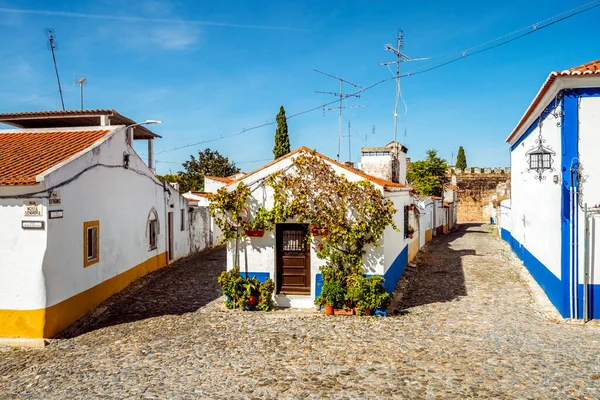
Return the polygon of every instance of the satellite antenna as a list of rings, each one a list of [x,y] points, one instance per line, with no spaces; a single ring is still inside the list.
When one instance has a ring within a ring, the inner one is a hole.
[[[49,42],[49,46],[51,51],[55,70],[61,101],[63,112],[65,108],[62,90],[58,71],[56,59],[55,55],[56,43],[54,35],[54,29],[47,29],[46,34]]]
[[[337,161],[340,161],[341,144],[342,120],[342,110],[345,108],[359,108],[364,106],[343,106],[343,100],[352,97],[356,97],[360,98],[362,92],[365,89],[361,86],[339,77],[314,69],[314,71],[320,74],[339,80],[340,87],[339,92],[335,92],[315,91],[316,93],[325,94],[330,94],[339,97],[339,106],[337,107],[327,108],[323,107],[323,112],[333,110],[339,110],[338,125],[338,144]],[[355,93],[349,94],[343,93],[343,85],[345,83],[357,88],[361,90]]]
[[[87,86],[87,78],[83,76],[77,79],[76,80],[76,84],[78,84],[80,88],[80,109],[83,110],[84,108],[84,102],[83,87],[86,86]]]

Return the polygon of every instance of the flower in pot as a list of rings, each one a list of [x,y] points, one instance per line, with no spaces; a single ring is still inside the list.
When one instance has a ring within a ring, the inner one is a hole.
[[[257,306],[260,290],[261,282],[255,277],[246,280],[244,284],[245,288],[245,297],[247,297],[247,304],[249,307],[253,307]]]
[[[346,295],[346,291],[342,284],[342,282],[338,280],[333,280],[331,281],[326,281],[323,285],[321,295],[315,300],[315,304],[318,305],[325,306],[325,315],[332,315],[335,308],[341,308],[344,306]]]
[[[413,238],[414,233],[415,231],[413,227],[412,226],[408,226],[407,231],[407,235],[409,238]]]

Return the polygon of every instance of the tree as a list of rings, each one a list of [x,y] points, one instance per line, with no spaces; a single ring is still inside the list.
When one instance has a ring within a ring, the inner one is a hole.
[[[464,171],[467,167],[466,157],[462,146],[460,146],[458,150],[457,159],[455,167]]]
[[[427,151],[427,158],[424,160],[416,161],[411,163],[407,176],[408,182],[413,185],[417,193],[419,194],[431,196],[441,196],[443,192],[443,184],[446,183],[446,176],[447,164],[445,160],[437,156],[437,151],[432,149]]]
[[[177,182],[179,183],[179,190],[183,193],[191,190],[196,191],[203,191],[204,187],[204,177],[207,175],[221,177],[227,177],[240,171],[238,167],[226,157],[222,156],[218,151],[213,151],[207,148],[203,151],[198,153],[198,160],[192,155],[190,155],[191,159],[183,163],[183,167],[184,171],[179,171]]]
[[[277,127],[275,137],[275,143],[273,151],[275,160],[276,159],[290,152],[290,144],[288,132],[287,120],[285,115],[285,111],[282,105],[278,114],[276,118],[277,122]]]

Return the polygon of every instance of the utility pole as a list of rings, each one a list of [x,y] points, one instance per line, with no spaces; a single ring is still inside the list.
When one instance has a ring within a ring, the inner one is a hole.
[[[400,90],[400,63],[405,62],[426,60],[429,58],[418,58],[414,59],[409,57],[401,52],[403,45],[403,31],[398,29],[397,42],[397,46],[396,48],[389,44],[385,44],[385,50],[391,51],[397,56],[397,61],[383,62],[378,65],[383,66],[388,66],[396,63],[396,75],[395,73],[396,89],[395,107],[394,116],[394,141],[397,141],[397,125],[398,109]]]
[[[343,106],[343,100],[350,97],[355,97],[359,98],[363,90],[362,86],[358,85],[339,77],[314,69],[315,72],[328,76],[335,79],[339,80],[340,86],[339,92],[334,92],[314,91],[317,93],[334,95],[339,98],[339,107],[327,108],[323,107],[323,111],[334,110],[339,110],[338,123],[338,144],[337,161],[340,161],[341,144],[342,118],[342,108],[359,108],[363,106]],[[343,94],[343,83],[346,83],[350,85],[360,89],[360,91],[356,93],[348,94]]]
[[[349,146],[348,150],[349,152],[349,156],[348,161],[352,162],[351,151],[351,138],[350,125],[350,121],[348,121],[348,142]]]
[[[48,29],[47,32],[49,43],[52,54],[55,70],[61,101],[63,112],[65,108],[62,90],[58,71],[56,59],[55,54],[56,43],[55,42],[54,33],[52,29]]]

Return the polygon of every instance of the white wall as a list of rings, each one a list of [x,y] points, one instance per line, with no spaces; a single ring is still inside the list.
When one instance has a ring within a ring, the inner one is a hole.
[[[210,247],[212,247],[211,240],[211,234],[210,230],[211,222],[210,213],[207,207],[194,207],[189,213],[189,223],[190,245],[190,252],[198,252]]]
[[[44,275],[42,270],[42,266],[46,249],[47,231],[46,227],[42,230],[26,230],[21,227],[22,221],[43,221],[47,226],[47,199],[29,198],[27,199],[0,199],[0,309],[25,310],[45,308],[46,304],[46,295]],[[43,205],[43,217],[24,217],[23,203],[30,201],[37,201]],[[10,190],[0,187],[0,196],[7,195]]]
[[[216,193],[218,189],[223,187],[227,184],[218,180],[209,178],[210,177],[205,177],[204,180],[204,192],[209,193]]]
[[[383,192],[386,197],[393,201],[395,206],[398,210],[394,217],[396,224],[401,231],[396,233],[391,227],[386,228],[381,247],[370,246],[366,250],[366,254],[363,259],[366,267],[366,273],[383,275],[408,243],[404,238],[403,225],[403,215],[404,205],[411,204],[411,198],[408,191],[400,192]],[[275,230],[265,232],[262,238],[255,237],[240,239],[239,248],[239,265],[241,271],[258,272],[268,272],[271,278],[276,280]],[[292,161],[289,157],[244,179],[243,183],[251,187],[251,194],[248,207],[251,221],[254,213],[261,207],[269,209],[273,206],[272,189],[261,182],[263,178],[280,169],[285,169],[291,166]],[[319,268],[327,262],[318,258],[316,247],[321,237],[313,237],[311,245],[311,297],[314,299],[316,275],[320,273]],[[365,179],[343,168],[330,164],[336,173],[343,174],[349,181],[359,181]],[[234,267],[235,239],[228,244],[227,267],[228,271]],[[235,188],[238,182],[229,187]],[[289,223],[295,223],[291,219]]]
[[[513,222],[511,206],[511,199],[506,199],[501,202],[498,213],[499,217],[498,226],[502,229],[512,233],[512,224]]]
[[[61,204],[49,208],[63,210],[64,218],[48,220],[48,248],[44,262],[47,290],[47,306],[53,305],[77,294],[138,265],[151,258],[167,251],[167,211],[173,211],[173,238],[174,260],[189,254],[189,224],[186,220],[184,232],[180,228],[180,210],[184,208],[184,215],[187,219],[187,201],[173,188],[168,185],[164,186],[148,169],[143,161],[125,143],[124,131],[120,130],[93,151],[86,154],[75,162],[66,165],[47,176],[45,180],[51,185],[76,174],[88,165],[103,164],[113,167],[98,166],[91,168],[77,179],[60,188]],[[98,220],[100,224],[100,261],[87,267],[83,268],[83,222]],[[156,210],[159,222],[156,249],[150,250],[148,231],[148,217],[152,209]],[[122,168],[124,151],[131,152],[129,169]],[[165,209],[165,198],[169,203]]]
[[[579,152],[581,172],[583,176],[581,184],[581,196],[580,203],[583,205],[587,203],[589,207],[600,206],[600,157],[598,153],[600,146],[600,97],[584,97],[580,99],[579,116]],[[600,215],[596,215],[589,218],[590,247],[595,250],[590,252],[590,262],[593,266],[590,276],[590,284],[600,284],[600,257],[595,255],[600,253]],[[585,222],[584,211],[580,207],[579,214],[579,232],[580,252],[579,283],[583,283],[584,263],[584,248]]]
[[[520,144],[511,153],[511,182],[512,236],[553,273],[556,277],[561,278],[561,185],[553,182],[553,175],[561,176],[560,168],[561,146],[561,128],[557,126],[558,120],[551,114],[544,119],[542,127],[542,135],[546,141],[545,145],[553,150],[556,154],[553,158],[555,171],[543,173],[547,178],[541,181],[535,179],[535,173],[528,171],[528,159],[525,154],[535,145],[538,138],[539,126]]]
[[[426,243],[426,231],[433,229],[433,211],[434,203],[430,198],[424,201],[415,200],[415,205],[419,208],[420,216],[419,226],[420,230],[419,234],[420,246],[421,249]]]

